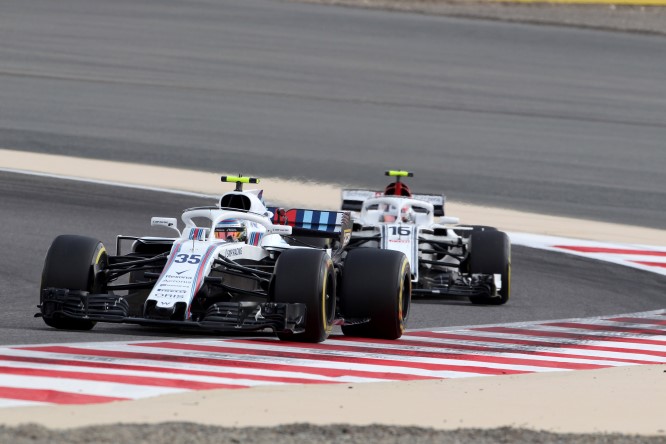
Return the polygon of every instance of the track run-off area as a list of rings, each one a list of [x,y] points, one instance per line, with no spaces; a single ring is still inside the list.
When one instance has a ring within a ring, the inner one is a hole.
[[[0,348],[0,407],[10,407],[55,404],[90,404],[132,400],[195,390],[238,389],[268,385],[356,383],[429,380],[599,369],[614,367],[666,363],[666,310],[614,317],[510,324],[409,332],[397,341],[374,340],[334,335],[322,344],[305,344],[284,342],[271,338],[214,339],[58,344],[6,347]]]

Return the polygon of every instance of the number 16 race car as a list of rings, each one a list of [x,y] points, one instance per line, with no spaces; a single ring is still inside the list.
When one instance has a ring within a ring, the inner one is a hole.
[[[423,194],[412,194],[407,185],[400,180],[404,177],[413,177],[412,173],[404,171],[387,171],[385,175],[397,178],[395,182],[389,184],[383,192],[358,189],[346,189],[342,191],[342,209],[352,211],[353,229],[350,243],[344,248],[352,253],[363,247],[403,252],[408,257],[413,285],[413,295],[465,297],[475,304],[500,305],[508,301],[510,294],[511,264],[509,239],[507,234],[492,227],[458,225],[458,218],[444,216],[445,197],[441,195]]]
[[[236,189],[223,195],[216,205],[187,209],[182,214],[183,227],[181,231],[175,218],[154,217],[150,224],[171,229],[178,234],[172,237],[118,236],[115,255],[111,255],[99,240],[78,235],[61,235],[54,240],[46,255],[41,282],[39,314],[47,325],[58,329],[89,330],[98,322],[126,323],[175,327],[196,327],[219,331],[253,331],[271,329],[283,340],[318,342],[327,339],[333,325],[340,325],[345,335],[396,339],[402,336],[411,301],[411,280],[407,257],[400,251],[363,249],[345,252],[351,231],[350,213],[346,212],[271,208],[265,206],[261,190],[243,190],[243,183],[259,183],[255,178],[223,176],[222,181],[236,183]],[[316,248],[309,241],[320,244],[322,239],[335,248]]]

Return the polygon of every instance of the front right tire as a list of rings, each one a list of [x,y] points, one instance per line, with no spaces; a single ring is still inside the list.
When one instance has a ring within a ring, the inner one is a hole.
[[[499,292],[499,297],[479,296],[474,296],[470,297],[470,301],[474,304],[495,305],[502,305],[508,302],[510,296],[511,274],[511,246],[509,238],[507,234],[503,232],[495,230],[488,231],[473,231],[471,235],[471,253],[469,261],[469,269],[470,273],[488,274],[500,274],[502,287]]]

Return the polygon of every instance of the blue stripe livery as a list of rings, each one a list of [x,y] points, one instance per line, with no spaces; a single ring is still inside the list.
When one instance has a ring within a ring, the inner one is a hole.
[[[295,228],[304,229],[337,233],[341,232],[342,220],[344,213],[335,211],[326,211],[303,209],[291,209],[285,212],[287,220],[286,224]],[[279,209],[274,207],[267,208],[274,214],[272,223],[279,224],[284,222],[279,220],[278,213]]]
[[[188,238],[191,240],[205,240],[206,237],[209,231],[208,229],[204,228],[191,228],[189,234]]]

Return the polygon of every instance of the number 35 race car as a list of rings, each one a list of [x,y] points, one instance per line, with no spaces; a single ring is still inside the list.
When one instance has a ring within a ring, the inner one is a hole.
[[[178,234],[171,237],[117,236],[116,255],[111,255],[99,240],[78,235],[61,235],[54,240],[47,253],[42,275],[39,314],[47,325],[58,329],[89,330],[98,322],[126,323],[175,327],[197,327],[217,331],[253,331],[271,329],[283,340],[318,342],[327,339],[333,325],[340,325],[345,335],[398,339],[403,332],[411,301],[411,281],[408,260],[401,251],[360,249],[348,252],[343,250],[350,238],[351,224],[349,212],[270,208],[264,205],[261,190],[243,190],[243,183],[259,183],[255,178],[223,176],[221,181],[236,183],[236,189],[223,195],[216,205],[187,209],[182,214],[183,227],[181,231],[175,218],[154,217],[150,224],[171,229]],[[315,248],[309,241],[320,244],[322,239],[335,248]]]
[[[384,192],[367,190],[347,189],[342,191],[342,209],[352,211],[353,228],[351,240],[345,248],[351,252],[357,251],[358,247],[367,247],[402,252],[408,257],[413,285],[413,295],[465,297],[475,304],[500,305],[508,301],[510,294],[511,263],[509,238],[507,234],[492,227],[458,225],[458,218],[444,216],[445,196],[426,194],[412,194],[407,185],[401,181],[401,177],[413,177],[412,173],[404,171],[386,171],[387,176],[395,177],[396,181],[388,185]]]

